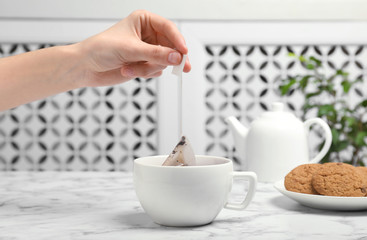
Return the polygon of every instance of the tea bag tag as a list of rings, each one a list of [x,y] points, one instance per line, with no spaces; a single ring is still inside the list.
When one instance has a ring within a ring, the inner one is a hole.
[[[188,55],[182,55],[182,60],[180,64],[180,65],[173,66],[172,73],[173,74],[177,76],[181,76],[184,68],[187,56]]]

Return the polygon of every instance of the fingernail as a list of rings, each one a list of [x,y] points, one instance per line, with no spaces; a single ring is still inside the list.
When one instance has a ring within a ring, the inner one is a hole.
[[[176,52],[171,52],[168,57],[168,61],[172,64],[179,64],[181,60],[181,54],[180,54]]]
[[[125,67],[123,71],[123,74],[128,77],[134,77],[134,70],[133,69],[129,67]]]

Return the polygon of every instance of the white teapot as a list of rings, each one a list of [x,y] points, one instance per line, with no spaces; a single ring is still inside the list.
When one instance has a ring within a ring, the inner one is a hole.
[[[256,173],[260,182],[272,182],[283,179],[285,175],[295,167],[301,164],[310,163],[317,163],[323,158],[330,148],[332,137],[331,131],[326,122],[319,118],[313,118],[303,122],[298,119],[290,112],[285,112],[283,103],[276,102],[272,104],[272,110],[264,113],[258,118],[253,121],[249,129],[244,126],[233,116],[227,118],[226,120],[234,136],[236,150],[239,156],[244,163],[245,171],[252,171]],[[325,132],[325,142],[322,149],[313,159],[309,159],[308,135],[310,126],[314,124],[319,124]]]

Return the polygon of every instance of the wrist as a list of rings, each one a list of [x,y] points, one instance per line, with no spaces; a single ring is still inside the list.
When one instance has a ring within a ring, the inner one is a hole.
[[[69,68],[71,69],[66,73],[66,80],[70,86],[70,90],[78,88],[87,87],[86,82],[87,77],[89,70],[87,59],[88,59],[87,52],[80,43],[76,43],[71,45],[62,46],[62,50],[66,56],[70,64]]]

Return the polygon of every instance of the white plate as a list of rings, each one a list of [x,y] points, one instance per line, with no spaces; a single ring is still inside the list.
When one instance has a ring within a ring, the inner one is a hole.
[[[274,186],[279,192],[305,206],[321,209],[331,210],[348,211],[367,210],[367,197],[344,197],[328,196],[307,194],[299,193],[286,190],[284,186],[284,180],[275,183]]]

